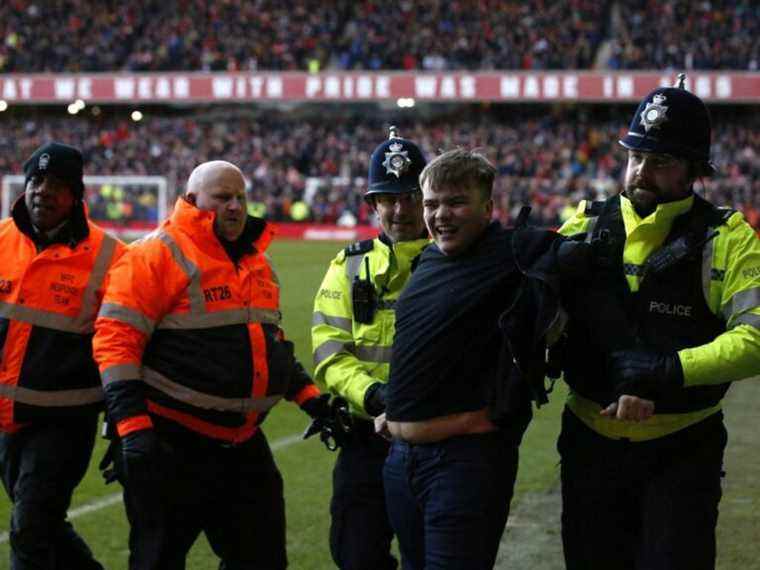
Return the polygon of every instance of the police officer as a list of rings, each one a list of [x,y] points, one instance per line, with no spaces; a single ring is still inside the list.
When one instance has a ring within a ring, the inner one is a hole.
[[[386,514],[381,469],[388,450],[388,442],[375,433],[370,418],[384,413],[386,385],[395,327],[394,304],[409,278],[416,259],[429,242],[422,217],[421,195],[418,178],[427,161],[416,144],[399,136],[395,128],[391,126],[390,138],[375,149],[370,159],[368,189],[364,198],[378,217],[382,233],[376,238],[352,244],[339,253],[331,263],[315,299],[312,333],[316,380],[325,384],[331,392],[348,400],[355,419],[352,436],[342,446],[334,469],[331,514],[330,546],[334,561],[343,570],[375,569],[379,570],[396,568],[397,564],[389,552],[393,533]]]
[[[123,245],[88,220],[83,202],[83,156],[78,149],[55,141],[40,146],[24,164],[25,192],[14,204],[11,217],[0,222],[0,361],[3,370],[0,379],[0,477],[13,505],[10,524],[11,568],[15,570],[49,570],[67,568],[94,570],[103,569],[66,518],[73,492],[85,475],[91,456],[103,395],[91,347],[94,320],[100,307],[107,270],[123,251]]]
[[[731,382],[760,374],[760,243],[741,213],[716,207],[694,193],[694,182],[715,172],[710,160],[711,120],[703,101],[683,88],[683,75],[679,87],[657,88],[640,103],[621,145],[629,151],[623,192],[600,203],[581,203],[577,213],[560,231],[587,239],[593,255],[585,280],[566,294],[565,304],[571,316],[565,354],[565,378],[571,388],[559,440],[563,499],[562,532],[567,569],[713,569],[715,561],[715,533],[721,489],[720,481],[726,435],[720,403]]]

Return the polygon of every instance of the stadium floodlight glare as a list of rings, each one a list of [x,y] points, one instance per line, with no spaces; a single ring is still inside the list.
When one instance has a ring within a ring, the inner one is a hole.
[[[143,119],[143,114],[138,110],[136,110],[131,113],[131,119],[136,122],[138,122]]]
[[[8,108],[8,103],[4,100],[0,100],[0,112],[6,111]]]
[[[414,98],[400,98],[398,99],[397,100],[397,106],[401,108],[409,108],[414,107],[415,103],[415,102]]]
[[[76,103],[72,103],[68,105],[67,109],[68,113],[72,115],[76,115],[79,111],[80,109]]]
[[[84,101],[82,99],[78,99],[74,102],[74,106],[75,104],[79,110],[83,110],[84,109],[86,105]]]

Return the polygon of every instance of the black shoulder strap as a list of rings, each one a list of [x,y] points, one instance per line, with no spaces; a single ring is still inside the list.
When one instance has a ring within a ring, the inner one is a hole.
[[[588,201],[585,206],[584,212],[587,217],[595,217],[601,215],[602,212],[607,201]]]
[[[372,250],[374,246],[374,239],[368,239],[357,242],[351,244],[345,248],[345,255],[348,256],[362,255]]]

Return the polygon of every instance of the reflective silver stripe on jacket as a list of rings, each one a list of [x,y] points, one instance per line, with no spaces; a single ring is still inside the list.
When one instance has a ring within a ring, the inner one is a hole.
[[[588,217],[588,223],[586,227],[586,236],[584,241],[587,243],[591,243],[593,239],[594,230],[596,225],[598,221],[598,216]]]
[[[281,318],[281,311],[254,307],[248,308],[224,310],[212,312],[203,312],[199,314],[187,313],[177,313],[166,315],[157,325],[156,329],[186,329],[209,328],[230,325],[252,323],[267,323],[279,325]]]
[[[252,412],[264,412],[273,407],[284,395],[272,395],[260,398],[227,398],[199,392],[175,382],[149,367],[143,367],[143,380],[151,386],[173,398],[184,403],[200,408],[228,412],[235,412],[245,414]]]
[[[314,350],[314,364],[317,365],[329,357],[342,351],[354,355],[360,360],[368,362],[385,363],[390,363],[392,352],[392,347],[380,346],[357,346],[352,342],[342,342],[334,340],[328,340]]]
[[[348,318],[328,315],[320,311],[314,311],[312,321],[312,326],[316,326],[325,324],[326,325],[343,330],[350,333],[352,332],[352,319]]]
[[[710,307],[710,294],[713,271],[713,263],[714,239],[711,239],[704,245],[702,255],[702,277],[703,293],[707,306]]]
[[[80,389],[43,391],[4,384],[0,384],[0,396],[24,404],[42,407],[66,407],[98,403],[103,400],[103,392],[101,387],[96,387]]]
[[[101,380],[104,385],[114,381],[137,380],[141,379],[141,366],[134,364],[122,364],[120,365],[114,365],[107,368],[101,373]]]
[[[744,313],[760,306],[760,287],[756,287],[737,292],[722,308],[721,312],[725,320],[728,322],[732,319]]]
[[[362,264],[366,254],[358,255],[348,256],[346,260],[346,276],[348,279],[349,287],[353,284],[355,277],[359,276],[361,270]]]
[[[192,313],[199,313],[205,311],[205,304],[201,284],[201,271],[182,251],[180,247],[168,233],[161,231],[157,236],[169,249],[173,258],[177,264],[190,280],[187,291]]]
[[[751,326],[755,328],[760,329],[760,316],[752,313],[746,313],[741,315],[734,320],[734,326],[745,324]]]
[[[98,316],[101,317],[111,318],[128,324],[136,329],[146,335],[151,335],[155,327],[155,322],[144,314],[125,306],[115,303],[104,303],[101,307]]]
[[[92,269],[89,274],[88,281],[81,298],[81,307],[76,317],[72,317],[59,313],[39,308],[35,308],[19,303],[0,302],[0,317],[23,322],[33,325],[76,334],[91,334],[94,330],[94,322],[98,306],[97,291],[101,286],[111,260],[116,244],[114,239],[105,234]]]
[[[279,310],[266,308],[250,307],[210,312],[207,310],[201,285],[201,272],[198,266],[187,257],[173,238],[167,232],[160,232],[157,236],[169,249],[174,260],[190,280],[187,290],[190,307],[190,312],[185,314],[168,314],[156,325],[156,329],[185,329],[208,328],[229,325],[249,323],[267,323],[279,325],[281,321],[281,314]]]

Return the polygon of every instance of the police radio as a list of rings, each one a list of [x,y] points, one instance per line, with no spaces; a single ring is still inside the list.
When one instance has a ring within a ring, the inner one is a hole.
[[[377,307],[377,294],[374,286],[370,279],[369,260],[365,255],[364,262],[365,260],[366,279],[361,279],[358,274],[354,277],[354,281],[352,285],[352,299],[354,320],[359,323],[366,324],[372,323],[375,311]]]

